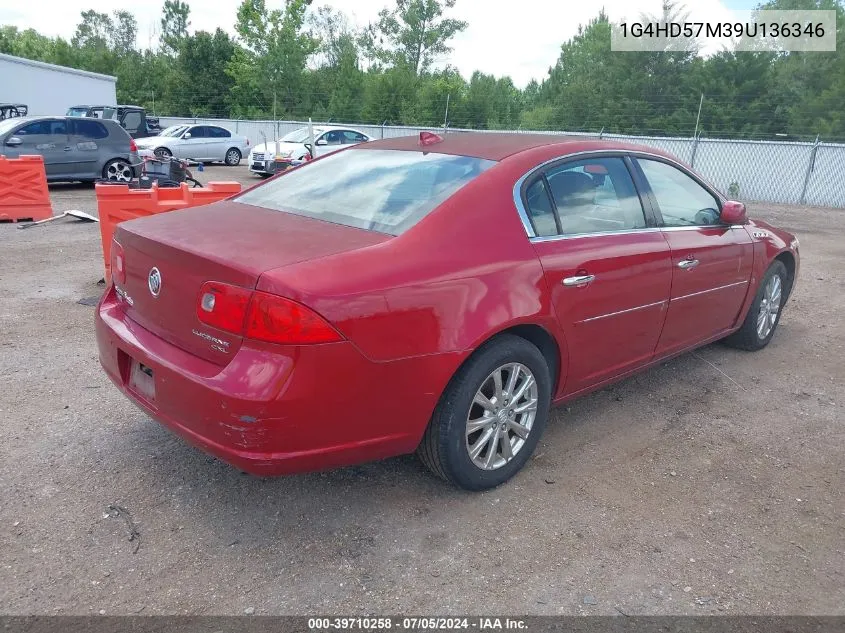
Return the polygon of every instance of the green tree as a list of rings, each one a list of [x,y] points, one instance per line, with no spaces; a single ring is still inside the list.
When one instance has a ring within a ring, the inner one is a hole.
[[[362,39],[362,43],[372,60],[394,67],[404,68],[417,75],[427,71],[437,56],[444,55],[452,50],[448,43],[453,37],[467,28],[467,22],[443,17],[444,10],[453,8],[457,0],[396,0],[396,6],[393,10],[383,9],[379,14],[379,19],[377,23],[368,27]]]
[[[172,55],[177,54],[183,41],[187,38],[189,24],[190,8],[188,4],[179,0],[165,0],[163,7],[163,14],[160,22],[161,26],[161,34],[160,39],[162,48],[165,53]]]
[[[236,28],[242,46],[237,48],[226,70],[234,80],[233,92],[235,100],[240,104],[258,103],[266,110],[275,110],[279,113],[294,113],[300,99],[300,92],[304,82],[306,61],[317,49],[317,41],[304,29],[305,13],[309,0],[286,0],[283,10],[269,10],[264,0],[244,0],[238,8]]]
[[[172,63],[166,84],[167,89],[164,95],[164,105],[174,114],[184,116],[205,116],[228,117],[230,113],[229,94],[236,81],[227,73],[227,68],[235,53],[236,46],[228,34],[218,28],[213,34],[205,31],[199,31],[192,35],[186,36],[179,42],[179,54]]]

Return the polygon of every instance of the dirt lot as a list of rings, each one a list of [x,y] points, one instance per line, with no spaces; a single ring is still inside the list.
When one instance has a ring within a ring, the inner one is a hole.
[[[759,353],[744,353],[715,344],[555,411],[535,458],[513,482],[483,495],[459,492],[432,478],[412,456],[333,472],[267,480],[249,477],[193,449],[146,417],[115,390],[98,367],[93,331],[93,308],[77,302],[100,294],[101,259],[98,227],[93,224],[59,223],[24,231],[0,224],[0,614],[304,614],[308,613],[731,614],[845,614],[845,354],[845,245],[845,211],[751,205],[752,213],[797,233],[803,256],[800,280],[771,346]],[[93,190],[82,186],[53,186],[54,210],[95,210]],[[254,181],[244,169],[208,168],[202,179]]]

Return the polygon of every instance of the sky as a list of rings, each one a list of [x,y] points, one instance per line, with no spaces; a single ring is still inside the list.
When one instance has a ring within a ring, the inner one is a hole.
[[[455,6],[447,15],[468,21],[469,27],[452,41],[453,52],[438,61],[440,66],[448,64],[456,68],[468,79],[475,70],[498,76],[510,76],[518,87],[523,87],[532,79],[542,80],[558,58],[561,44],[577,33],[578,25],[587,23],[603,6],[612,21],[633,20],[642,13],[660,15],[660,0],[458,0]],[[46,35],[71,38],[82,10],[92,8],[102,11],[115,6],[80,0],[39,0],[35,3],[4,1],[0,5],[0,23],[25,28],[33,28]],[[214,30],[219,26],[233,35],[238,0],[186,0],[191,7],[191,30]],[[731,10],[750,10],[756,2],[752,0],[696,0],[685,3],[692,21],[734,21],[738,14]],[[134,13],[138,23],[138,45],[144,47],[156,43],[163,0],[145,0],[120,4]],[[391,0],[315,0],[312,6],[329,5],[347,14],[353,25],[363,26],[376,19],[380,9],[393,4]],[[281,0],[266,0],[270,8],[281,6]]]

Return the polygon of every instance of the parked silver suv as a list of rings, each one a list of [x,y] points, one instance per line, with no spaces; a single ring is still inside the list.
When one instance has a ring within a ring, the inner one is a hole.
[[[118,181],[129,181],[136,173],[139,161],[136,143],[117,121],[88,118],[39,116],[33,117],[12,118],[0,121],[0,153],[8,158],[17,158],[23,155],[43,155],[48,181],[92,181],[100,178]]]

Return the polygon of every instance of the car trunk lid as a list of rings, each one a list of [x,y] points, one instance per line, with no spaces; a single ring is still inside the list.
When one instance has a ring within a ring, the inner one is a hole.
[[[223,201],[212,205],[161,214],[120,224],[115,234],[124,251],[126,280],[121,289],[128,295],[126,313],[129,318],[168,342],[204,359],[222,366],[228,363],[242,343],[242,337],[207,325],[198,319],[197,310],[200,288],[207,281],[216,281],[253,289],[263,272],[305,261],[372,245],[387,240],[391,236],[230,201]],[[158,272],[160,287],[150,280]]]

